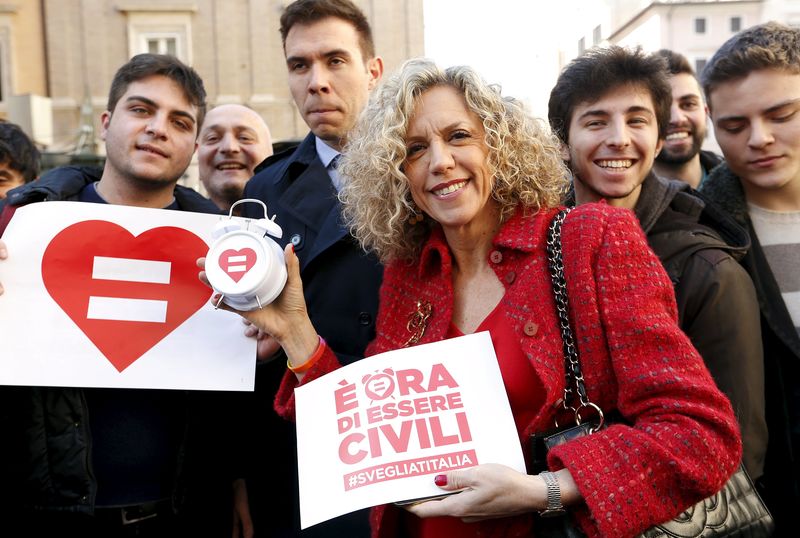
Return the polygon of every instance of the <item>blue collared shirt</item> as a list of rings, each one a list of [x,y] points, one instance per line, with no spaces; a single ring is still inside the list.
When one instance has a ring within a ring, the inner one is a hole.
[[[341,153],[328,145],[318,137],[315,137],[316,150],[320,160],[325,167],[337,192],[341,191],[342,183],[341,178],[333,162]]]

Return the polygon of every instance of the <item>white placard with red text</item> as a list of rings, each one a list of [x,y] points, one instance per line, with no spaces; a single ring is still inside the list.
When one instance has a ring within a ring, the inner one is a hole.
[[[3,236],[10,257],[0,262],[0,281],[6,291],[0,297],[0,384],[13,385],[222,390],[253,390],[255,363],[255,340],[245,337],[240,316],[214,308],[209,302],[212,291],[198,280],[196,259],[206,254],[211,238],[210,233],[221,216],[186,212],[75,202],[46,202],[18,208]]]
[[[344,367],[295,389],[301,519],[304,528],[355,510],[376,505],[438,495],[444,492],[434,484],[434,475],[484,463],[501,463],[525,473],[524,458],[492,343],[488,331],[439,342],[383,353]]]

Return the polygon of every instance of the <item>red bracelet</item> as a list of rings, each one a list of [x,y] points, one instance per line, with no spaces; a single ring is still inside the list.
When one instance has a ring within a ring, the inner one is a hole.
[[[302,364],[294,368],[287,359],[287,366],[289,370],[296,374],[300,373],[304,373],[314,366],[324,354],[327,345],[324,339],[319,335],[319,343],[313,354]]]

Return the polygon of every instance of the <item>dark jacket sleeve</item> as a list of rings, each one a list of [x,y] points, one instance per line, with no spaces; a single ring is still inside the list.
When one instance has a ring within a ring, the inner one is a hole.
[[[767,431],[765,415],[764,366],[759,309],[754,287],[745,270],[730,256],[716,248],[698,251],[688,259],[676,294],[684,330],[700,353],[718,386],[730,399],[740,425],[743,445],[743,461],[752,478],[762,476],[767,445]]]

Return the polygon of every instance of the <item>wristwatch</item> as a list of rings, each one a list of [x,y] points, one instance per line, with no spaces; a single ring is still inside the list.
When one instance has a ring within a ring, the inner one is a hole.
[[[566,511],[561,501],[561,492],[557,477],[554,473],[547,471],[542,471],[539,475],[544,481],[547,487],[547,506],[545,510],[539,512],[540,517],[555,517],[564,515]]]

